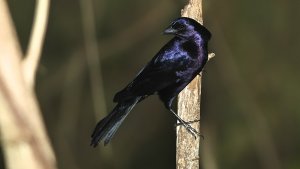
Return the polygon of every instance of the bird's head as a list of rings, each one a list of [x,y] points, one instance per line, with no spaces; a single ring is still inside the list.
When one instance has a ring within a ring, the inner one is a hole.
[[[173,21],[167,29],[165,29],[164,34],[172,34],[178,37],[188,39],[193,37],[198,34],[205,40],[207,41],[210,40],[211,36],[211,34],[206,28],[196,21],[190,18],[185,17],[181,17]]]

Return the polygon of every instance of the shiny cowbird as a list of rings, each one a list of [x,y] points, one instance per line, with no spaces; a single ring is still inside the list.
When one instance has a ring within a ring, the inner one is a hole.
[[[188,122],[183,121],[172,109],[171,106],[174,99],[202,70],[208,59],[208,49],[207,51],[208,42],[211,37],[211,33],[203,26],[191,18],[181,17],[172,22],[170,26],[164,31],[164,34],[170,34],[176,36],[170,40],[136,76],[126,87],[115,95],[113,101],[117,103],[114,109],[104,118],[97,124],[91,137],[92,137],[91,145],[96,147],[102,139],[105,145],[110,141],[121,124],[135,105],[147,97],[154,94],[158,94],[165,107],[173,113],[181,124],[193,135],[198,134],[196,130],[191,127]]]

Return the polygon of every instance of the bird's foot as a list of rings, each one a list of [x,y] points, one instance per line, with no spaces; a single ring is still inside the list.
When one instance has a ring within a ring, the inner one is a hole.
[[[200,136],[203,140],[204,138],[204,136],[200,134],[197,130],[190,126],[191,123],[199,122],[201,120],[196,120],[192,121],[186,122],[185,121],[177,123],[175,126],[176,127],[182,125],[183,125],[190,134],[192,134],[192,135],[196,140],[197,136]]]

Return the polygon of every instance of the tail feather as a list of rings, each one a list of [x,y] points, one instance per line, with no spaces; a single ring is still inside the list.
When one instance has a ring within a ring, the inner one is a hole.
[[[116,132],[119,127],[132,109],[138,102],[139,101],[141,97],[136,97],[136,98],[125,101],[126,102],[118,103],[115,107],[110,114],[100,121],[98,123],[91,136],[92,138],[91,144],[94,148],[98,145],[101,140],[104,140],[104,145],[108,144]]]

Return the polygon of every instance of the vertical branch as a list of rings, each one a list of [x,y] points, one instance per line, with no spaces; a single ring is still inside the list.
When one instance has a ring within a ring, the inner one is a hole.
[[[194,138],[191,134],[187,132],[185,128],[179,126],[177,127],[176,156],[176,161],[177,169],[183,169],[187,168],[192,169],[199,169],[199,158],[200,137]],[[200,119],[200,107],[201,85],[201,77],[197,76],[179,95],[178,100],[178,114],[183,120],[188,121],[192,121]],[[195,122],[190,125],[199,132],[200,130],[200,122]]]
[[[198,75],[178,96],[178,114],[183,120],[188,121],[198,121],[191,124],[191,126],[199,132],[200,132],[200,120],[200,112],[201,90],[201,76]],[[177,129],[176,152],[176,163],[177,169],[189,168],[190,169],[199,169],[200,152],[199,154],[200,142],[200,137],[195,138],[182,127],[178,126]],[[194,19],[203,24],[202,13],[202,0],[190,0],[188,4],[184,8],[181,12],[181,15],[185,17],[189,17]],[[214,54],[210,54],[209,57],[210,58],[214,56]]]
[[[30,85],[25,80],[22,64],[22,55],[16,34],[8,8],[7,4],[5,0],[0,0],[0,23],[1,27],[0,36],[0,124],[1,144],[3,144],[3,149],[7,168],[12,169],[21,169],[25,168],[36,169],[55,169],[56,167],[54,154],[51,148],[42,119],[36,98]]]
[[[47,25],[49,11],[49,7],[50,3],[49,0],[37,0],[36,2],[36,6],[34,18],[33,27],[31,33],[29,44],[25,57],[23,61],[23,67],[24,79],[27,84],[28,85],[32,88],[33,88],[35,80],[35,76],[38,65],[40,58],[41,53]]]
[[[89,73],[90,75],[90,79],[91,91],[94,109],[96,119],[101,119],[99,118],[104,116],[100,114],[106,112],[105,96],[104,95],[102,75],[101,68],[101,64],[99,56],[99,51],[96,36],[96,27],[95,23],[93,5],[91,0],[80,0],[80,4],[82,16],[83,25],[84,41],[85,48]]]
[[[94,15],[93,4],[93,0],[80,0],[81,13],[82,17],[82,22],[84,38],[85,50],[86,58],[88,66],[89,75],[92,99],[94,109],[95,119],[99,119],[104,116],[107,112],[106,106],[105,95],[101,68],[101,63],[98,45],[96,37],[96,28]],[[108,148],[100,151],[101,155],[108,161],[112,161],[113,160],[112,156],[113,154],[112,148],[110,145]]]

